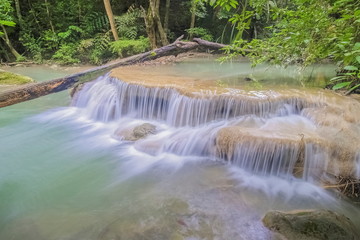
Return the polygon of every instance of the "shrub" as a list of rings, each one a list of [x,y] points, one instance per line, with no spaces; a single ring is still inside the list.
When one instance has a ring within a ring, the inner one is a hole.
[[[120,40],[110,43],[110,47],[111,51],[121,57],[129,56],[144,52],[147,50],[149,50],[150,46],[149,40],[148,38],[140,37],[141,38],[135,40],[131,39],[126,39]]]
[[[62,44],[52,57],[52,59],[56,60],[57,61],[61,64],[71,64],[78,63],[81,61],[76,57],[77,49],[77,44],[73,43],[69,43],[71,44]]]
[[[213,40],[213,36],[211,34],[207,29],[199,27],[194,27],[196,28],[190,28],[186,30],[186,32],[194,37],[198,37],[203,39],[204,40],[212,41]]]

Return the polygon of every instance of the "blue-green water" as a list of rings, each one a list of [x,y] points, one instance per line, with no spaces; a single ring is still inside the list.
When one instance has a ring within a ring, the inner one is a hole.
[[[77,107],[68,107],[71,101],[68,92],[66,91],[8,107],[0,110],[0,239],[27,240],[46,240],[71,239],[75,240],[145,239],[271,239],[273,235],[261,224],[261,218],[265,212],[271,209],[288,210],[302,208],[326,208],[335,210],[355,219],[359,211],[355,206],[339,200],[330,193],[312,184],[297,179],[291,182],[273,177],[258,177],[229,165],[203,157],[169,154],[156,158],[152,156],[135,152],[129,144],[120,143],[111,136],[114,123],[103,123],[81,115]],[[34,78],[40,81],[62,76],[68,72],[58,71],[48,68],[36,68]],[[184,71],[188,71],[190,67],[185,65]]]

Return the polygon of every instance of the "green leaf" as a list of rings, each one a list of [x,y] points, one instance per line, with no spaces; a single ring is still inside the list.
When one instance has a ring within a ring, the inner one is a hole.
[[[353,50],[357,50],[360,49],[360,42],[358,42],[354,45]]]
[[[16,23],[11,21],[0,20],[0,25],[3,25],[13,27],[17,24]]]
[[[357,71],[358,69],[358,67],[354,66],[345,66],[344,69],[350,71]]]
[[[334,82],[342,80],[344,80],[348,77],[344,76],[336,76],[338,77],[331,78],[330,81]]]
[[[360,62],[360,56],[357,56],[356,59],[359,64]]]
[[[335,90],[336,90],[347,87],[351,84],[351,81],[347,82],[345,82],[339,83],[333,86],[332,89]]]
[[[341,50],[345,50],[345,49],[344,45],[340,44],[337,44],[337,45]]]
[[[360,87],[360,84],[358,84],[353,87],[349,89],[350,92]]]

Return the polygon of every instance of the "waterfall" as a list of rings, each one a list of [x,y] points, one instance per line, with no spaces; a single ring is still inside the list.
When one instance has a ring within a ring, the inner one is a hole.
[[[205,92],[200,93],[190,97],[182,94],[170,87],[165,88],[157,87],[148,87],[124,82],[106,75],[87,85],[78,95],[73,105],[77,107],[86,108],[86,114],[93,119],[106,122],[118,119],[125,116],[132,116],[137,118],[163,121],[172,126],[196,126],[204,124],[214,120],[228,120],[239,116],[252,115],[263,117],[294,114],[299,114],[302,109],[309,107],[315,107],[321,104],[296,97],[289,97],[275,96],[271,98],[266,96],[257,98],[253,97],[243,96],[238,94],[210,95]]]
[[[90,83],[85,84],[74,98],[72,105],[81,110],[83,115],[90,119],[108,124],[118,125],[113,133],[113,137],[124,142],[124,137],[115,136],[127,132],[132,132],[137,125],[148,122],[155,125],[157,130],[155,134],[151,134],[130,144],[135,150],[154,156],[169,153],[181,156],[192,156],[205,157],[216,160],[229,162],[241,168],[257,174],[287,177],[297,176],[307,180],[319,178],[327,171],[336,172],[334,158],[329,150],[330,140],[323,136],[319,126],[311,117],[308,109],[317,109],[327,105],[323,99],[314,95],[302,96],[294,92],[289,94],[282,94],[275,92],[254,95],[242,94],[241,91],[231,90],[222,94],[212,94],[208,91],[187,92],[181,91],[173,86],[163,87],[159,86],[155,87],[130,83],[106,75]],[[357,157],[357,172],[359,176],[359,157]]]

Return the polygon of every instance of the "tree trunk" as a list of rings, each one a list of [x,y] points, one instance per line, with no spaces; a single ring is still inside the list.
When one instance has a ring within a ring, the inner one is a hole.
[[[125,59],[121,59],[113,63],[105,65],[79,73],[62,78],[39,83],[29,84],[17,89],[0,94],[0,108],[8,106],[36,98],[53,93],[65,90],[75,85],[76,83],[81,82],[90,81],[114,68],[134,64],[151,60],[164,56],[175,55],[200,48],[205,49],[218,50],[224,47],[225,45],[210,42],[195,38],[193,42],[185,42],[179,41],[180,38],[173,43],[151,51],[126,58]]]
[[[115,41],[117,41],[119,39],[117,31],[113,14],[110,2],[110,0],[103,0],[104,2],[105,9],[108,17],[112,33]]]
[[[166,0],[165,12],[164,21],[164,30],[167,35],[168,32],[169,18],[170,6],[171,0]]]
[[[21,58],[22,57],[16,50],[12,45],[12,44],[8,36],[6,29],[3,25],[0,25],[4,34],[1,38],[2,38],[8,47],[10,51],[15,57],[17,59]]]
[[[8,62],[12,61],[11,60],[6,50],[6,48],[5,50],[1,43],[0,42],[0,49],[4,54],[3,55],[6,61]]]
[[[45,5],[48,18],[51,29],[54,34],[55,32],[55,31],[51,18],[49,7],[48,1],[46,0],[45,1]]]
[[[142,7],[146,29],[147,34],[149,39],[151,48],[153,49],[157,48],[157,40],[154,23],[154,19],[152,17],[152,12],[148,10],[147,13]]]
[[[21,29],[24,29],[23,23],[23,19],[21,14],[21,10],[19,0],[15,0],[15,4],[16,12],[18,20],[19,25]]]
[[[191,9],[190,7],[191,16],[190,29],[193,29],[195,27],[196,13],[196,0],[191,0]],[[193,38],[193,34],[191,32],[189,35],[189,39],[192,39]]]
[[[145,21],[146,29],[150,42],[152,48],[155,49],[153,48],[164,46],[168,44],[167,36],[160,19],[159,9],[160,5],[160,0],[149,0],[149,7],[146,14],[144,12],[144,17]]]

